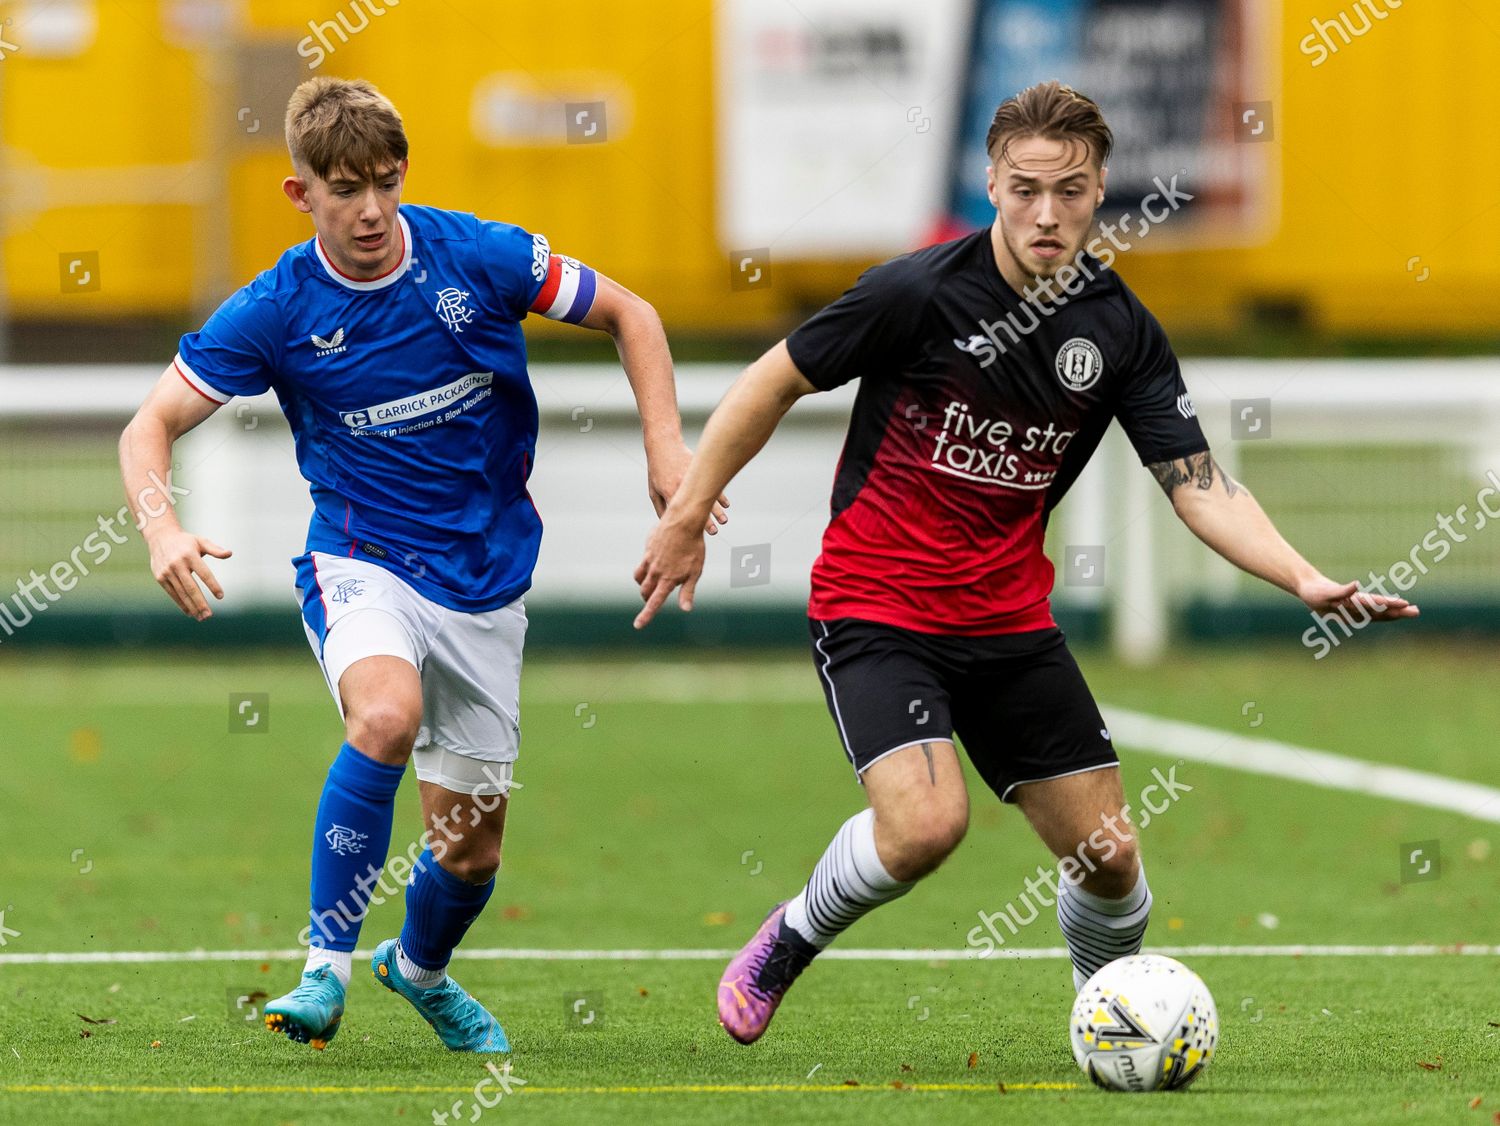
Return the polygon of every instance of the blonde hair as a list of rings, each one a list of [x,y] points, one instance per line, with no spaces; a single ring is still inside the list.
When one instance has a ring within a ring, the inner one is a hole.
[[[1054,80],[1031,86],[1003,102],[997,109],[986,137],[986,149],[996,167],[1001,163],[1011,142],[1029,137],[1085,143],[1098,168],[1107,163],[1113,146],[1113,136],[1096,102],[1068,86]]]
[[[289,99],[285,122],[285,135],[292,163],[298,174],[312,173],[325,181],[335,172],[347,172],[373,182],[382,171],[408,157],[408,144],[401,117],[392,103],[369,81],[320,76],[300,84]]]

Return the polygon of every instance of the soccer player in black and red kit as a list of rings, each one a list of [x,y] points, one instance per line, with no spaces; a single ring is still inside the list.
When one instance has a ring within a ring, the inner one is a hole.
[[[905,893],[955,848],[967,830],[968,798],[953,735],[999,800],[1017,804],[1059,863],[1057,910],[1078,986],[1102,964],[1139,951],[1152,902],[1135,837],[1129,829],[1116,753],[1094,700],[1049,610],[1054,568],[1042,551],[1046,519],[1116,418],[1186,525],[1215,552],[1321,612],[1356,609],[1380,620],[1415,616],[1416,606],[1326,578],[1285,542],[1248,491],[1218,467],[1202,434],[1175,356],[1160,325],[1101,257],[1084,251],[1104,195],[1112,137],[1095,102],[1053,81],[1029,88],[999,106],[987,137],[989,196],[998,214],[990,229],[884,262],[750,366],[714,412],[680,490],[652,534],[636,577],[646,604],[636,623],[643,627],[676,587],[687,610],[704,563],[703,530],[714,502],[800,396],[861,380],[809,600],[812,647],[831,713],[871,806],[842,825],[802,892],[776,908],[724,973],[718,992],[719,1019],[733,1038],[748,1044],[763,1034],[788,987],[817,953],[866,912]]]

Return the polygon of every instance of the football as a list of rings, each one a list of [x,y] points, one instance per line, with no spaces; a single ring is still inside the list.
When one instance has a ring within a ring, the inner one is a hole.
[[[1206,1069],[1214,1053],[1219,1033],[1215,1002],[1201,978],[1181,962],[1159,955],[1135,955],[1110,962],[1089,978],[1076,998],[1069,1023],[1074,1059],[1096,1085],[1112,1091],[1172,1090],[1187,1087]]]

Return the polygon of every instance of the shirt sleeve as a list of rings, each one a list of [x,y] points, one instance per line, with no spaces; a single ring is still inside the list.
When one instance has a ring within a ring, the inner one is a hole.
[[[1123,390],[1115,413],[1144,466],[1205,451],[1209,448],[1197,418],[1196,410],[1181,375],[1180,365],[1160,324],[1144,307],[1138,307],[1137,354],[1131,375]]]
[[[786,338],[790,357],[807,380],[820,390],[831,390],[857,378],[895,369],[910,355],[918,336],[927,297],[920,272],[907,258],[898,258],[868,269],[845,294],[807,320]]]
[[[269,296],[255,291],[252,283],[233,294],[213,313],[201,329],[181,337],[174,365],[185,381],[206,398],[222,404],[237,396],[256,396],[268,390],[274,373],[277,305]]]
[[[513,225],[481,220],[479,240],[484,265],[497,294],[502,313],[519,321],[532,311],[552,319],[575,324],[581,322],[591,309],[597,292],[597,273],[574,258],[553,253],[545,236],[531,233]]]

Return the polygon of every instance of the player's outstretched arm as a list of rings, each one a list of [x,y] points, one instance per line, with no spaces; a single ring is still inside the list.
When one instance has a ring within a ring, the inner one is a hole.
[[[691,611],[694,588],[704,566],[703,526],[713,505],[735,474],[765,445],[779,421],[799,398],[816,390],[795,366],[783,340],[758,359],[735,381],[709,419],[698,447],[681,485],[647,540],[644,558],[633,575],[646,605],[633,622],[638,630],[648,624],[676,587],[681,587],[679,606]]]
[[[588,314],[578,323],[612,335],[638,406],[647,458],[648,492],[659,517],[680,486],[691,456],[682,438],[671,355],[660,317],[648,302],[596,271],[596,293]],[[728,499],[720,495],[705,518],[706,532],[716,535],[717,525],[727,522]]]
[[[1152,464],[1148,467],[1171,500],[1176,514],[1200,540],[1234,565],[1298,597],[1312,610],[1322,613],[1361,606],[1377,621],[1418,616],[1418,608],[1401,598],[1361,591],[1357,582],[1339,583],[1323,575],[1285,541],[1247,488],[1222,470],[1208,450],[1182,458]]]
[[[127,501],[148,546],[153,576],[185,613],[201,622],[212,615],[198,579],[220,600],[224,593],[203,557],[229,558],[231,551],[181,529],[172,505],[151,503],[170,479],[173,443],[213,413],[220,406],[190,386],[174,368],[169,366],[122,434],[119,445],[121,469]]]

